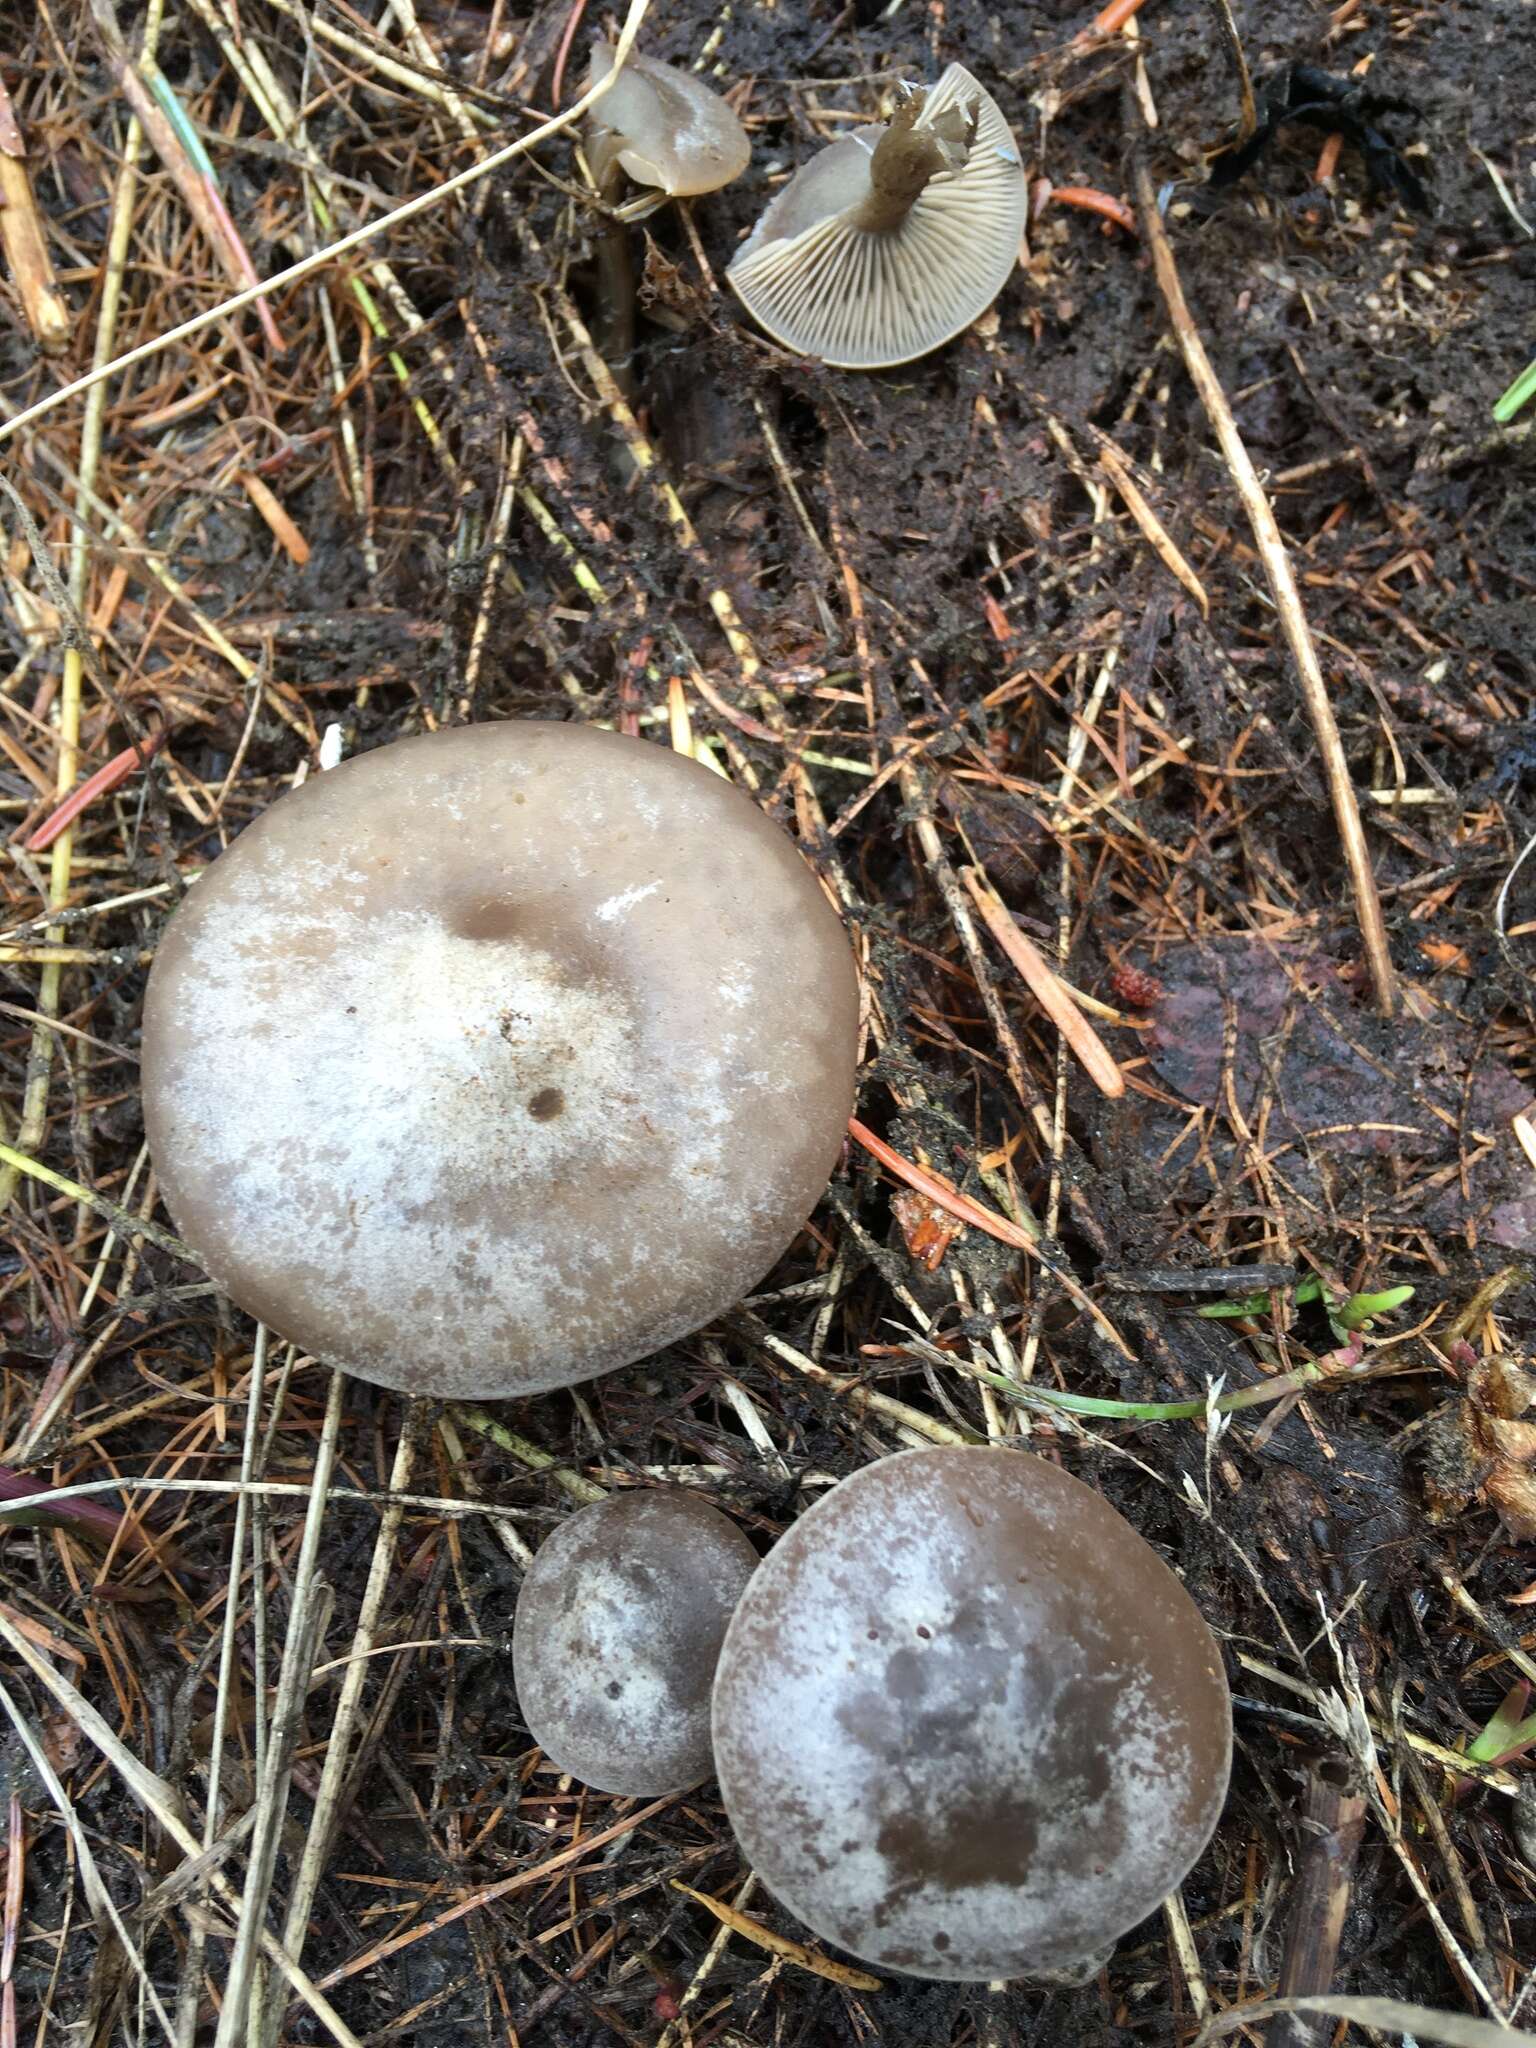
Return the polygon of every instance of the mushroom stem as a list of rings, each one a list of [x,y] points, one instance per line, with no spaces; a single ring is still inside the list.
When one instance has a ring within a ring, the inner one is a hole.
[[[870,192],[851,216],[852,224],[864,232],[889,232],[899,227],[932,177],[950,166],[939,141],[930,132],[913,129],[925,103],[925,95],[916,94],[896,111],[870,162]]]
[[[631,232],[627,224],[610,211],[597,235],[595,248],[596,298],[593,337],[598,352],[626,400],[633,396],[634,382],[632,360],[635,343],[635,275]],[[598,197],[607,208],[616,209],[624,199],[625,175],[615,156],[598,172]]]

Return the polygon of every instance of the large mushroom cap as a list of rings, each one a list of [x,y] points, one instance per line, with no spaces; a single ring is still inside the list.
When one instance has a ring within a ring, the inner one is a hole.
[[[729,104],[692,74],[632,52],[619,77],[589,115],[589,161],[600,186],[613,162],[637,182],[657,188],[669,196],[691,196],[715,190],[739,176],[749,163],[750,143],[743,125]],[[600,82],[614,68],[615,50],[600,40],[593,47],[589,86]]]
[[[729,1616],[759,1561],[747,1537],[714,1507],[683,1492],[646,1491],[618,1495],[573,1514],[540,1547],[520,1591],[514,1626],[514,1677],[521,1711],[531,1734],[557,1768],[606,1793],[651,1798],[686,1790],[711,1774],[710,1688]]]
[[[875,369],[900,365],[940,346],[974,321],[995,299],[1015,263],[1027,216],[1027,189],[1017,145],[996,102],[963,66],[950,65],[907,128],[912,139],[931,138],[933,169],[892,225],[870,225],[871,178],[882,143],[898,129],[876,127],[842,140],[809,161],[772,203],[726,273],[753,318],[782,346],[839,368]]]
[[[857,978],[839,921],[795,846],[744,794],[692,761],[657,746],[576,725],[507,722],[405,740],[352,760],[283,797],[214,864],[170,921],[149,981],[143,1053],[145,1118],[155,1164],[176,1224],[236,1303],[309,1351],[385,1385],[443,1396],[522,1394],[582,1380],[643,1356],[721,1313],[757,1282],[794,1235],[825,1187],[852,1103]]]
[[[1226,1791],[1231,1745],[1230,1701],[1212,1634],[1172,1571],[1098,1494],[1052,1465],[1021,1452],[958,1448],[905,1452],[882,1460],[838,1484],[787,1532],[754,1575],[728,1631],[713,1692],[714,1757],[727,1811],[746,1857],[771,1891],[816,1932],[878,1967],[936,1978],[990,1980],[1041,1971],[1081,1978],[1184,1877],[1211,1835]]]

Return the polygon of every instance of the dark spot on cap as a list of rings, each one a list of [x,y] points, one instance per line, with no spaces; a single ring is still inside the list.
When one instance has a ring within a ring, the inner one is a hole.
[[[536,1120],[542,1122],[552,1120],[561,1114],[565,1106],[565,1099],[562,1089],[551,1086],[539,1090],[528,1101],[527,1108],[530,1115]]]
[[[929,1883],[954,1892],[982,1885],[1018,1886],[1025,1879],[1038,1837],[1036,1801],[1029,1793],[968,1801],[940,1813],[914,1812],[887,1820],[878,1833],[877,1846],[892,1867],[897,1892]]]

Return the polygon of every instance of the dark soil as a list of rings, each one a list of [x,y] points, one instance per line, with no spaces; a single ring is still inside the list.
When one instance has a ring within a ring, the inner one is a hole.
[[[69,904],[171,893],[71,920],[45,1116],[29,1156],[117,1201],[143,1202],[132,1061],[144,972],[174,892],[289,783],[336,723],[349,753],[468,716],[604,719],[665,741],[668,691],[823,870],[865,949],[876,1010],[858,1116],[979,1201],[1026,1203],[1124,1351],[1039,1266],[973,1230],[934,1273],[902,1238],[889,1180],[852,1144],[826,1204],[746,1313],[645,1365],[506,1411],[515,1439],[428,1430],[414,1491],[519,1510],[533,1544],[572,1505],[539,1453],[601,1484],[652,1483],[687,1465],[765,1548],[830,1478],[921,1439],[872,1390],[944,1431],[1032,1430],[1031,1446],[1099,1487],[1183,1574],[1220,1634],[1237,1698],[1238,1762],[1219,1834],[1182,1891],[1199,1975],[1149,1920],[1090,1985],[847,1990],[733,1936],[710,1962],[677,2047],[1188,2043],[1203,2015],[1290,1988],[1327,1990],[1300,1962],[1317,1936],[1297,1874],[1320,1769],[1371,1800],[1332,1985],[1466,2012],[1515,2011],[1536,1940],[1536,1862],[1509,1777],[1490,1788],[1433,1761],[1481,1730],[1536,1652],[1513,1498],[1518,1440],[1472,1434],[1456,1486],[1424,1469],[1471,1424],[1450,1325],[1495,1276],[1503,1287],[1460,1335],[1523,1357],[1536,1189],[1511,1121],[1535,1093],[1536,861],[1494,908],[1536,817],[1536,491],[1528,429],[1495,430],[1492,403],[1536,350],[1536,13],[1518,0],[1238,0],[1236,22],[1256,81],[1304,63],[1401,104],[1363,117],[1428,189],[1415,214],[1347,142],[1325,188],[1315,128],[1281,125],[1256,162],[1215,194],[1205,163],[1234,139],[1238,82],[1200,0],[1151,0],[1143,57],[1158,125],[1142,135],[1129,51],[1069,48],[1085,9],[1038,4],[657,5],[642,35],[651,55],[688,64],[717,30],[721,88],[745,83],[754,161],[737,185],[696,204],[698,240],[717,280],[775,172],[801,162],[831,111],[867,114],[897,80],[962,60],[999,96],[1032,174],[1056,187],[1131,193],[1130,153],[1145,148],[1190,304],[1253,458],[1267,475],[1341,726],[1404,995],[1393,1019],[1373,1012],[1318,747],[1233,488],[1136,237],[1072,205],[1045,206],[1029,257],[978,328],[922,362],[878,376],[798,362],[773,349],[703,274],[674,209],[639,226],[635,409],[697,532],[690,546],[635,472],[570,316],[599,322],[588,214],[525,160],[364,253],[388,255],[428,332],[405,337],[366,273],[453,468],[438,460],[340,271],[277,300],[293,348],[280,362],[247,314],[113,383],[99,492],[138,538],[97,533],[93,609],[127,570],[89,682],[85,767],[133,737],[126,718],[174,737],[148,774],[89,812],[76,837]],[[746,1875],[711,1787],[608,1845],[439,1926],[456,1905],[620,1822],[624,1804],[559,1785],[527,1738],[512,1690],[508,1646],[519,1573],[486,1517],[405,1516],[378,1625],[362,1766],[314,1908],[305,1966],[368,2041],[656,2044],[719,1932],[674,1883],[729,1901]],[[105,1224],[29,1177],[0,1250],[1,1437],[14,1447],[40,1394],[89,1357],[26,1470],[51,1484],[128,1475],[224,1481],[137,1507],[173,1549],[161,1562],[77,1519],[0,1528],[0,1601],[48,1632],[61,1669],[185,1803],[199,1834],[251,1359],[252,1327],[151,1244],[125,1267],[120,1239],[88,1300]],[[8,297],[0,356],[14,412],[89,365],[126,110],[82,8],[13,16],[1,71],[25,125],[76,324],[71,355],[39,358]],[[1321,1274],[1334,1297],[1406,1283],[1415,1299],[1367,1332],[1366,1369],[1239,1411],[1213,1442],[1198,1421],[1084,1418],[1002,1397],[989,1410],[964,1363],[1027,1350],[1038,1386],[1112,1402],[1200,1400],[1216,1379],[1230,1392],[1346,1348],[1319,1304],[1197,1319],[1203,1295],[1141,1284],[1169,1270],[1261,1263]],[[311,102],[307,145],[368,218],[472,154],[449,116],[260,4],[238,11],[288,91]],[[25,1880],[13,1977],[20,2040],[77,2025],[92,2040],[139,2039],[137,1982],[78,1890],[78,1864],[18,1744],[0,1750],[24,1817]],[[8,1661],[153,1982],[173,2004],[195,1922],[176,1900],[143,1907],[180,1855],[33,1677]],[[264,276],[304,248],[304,188],[196,12],[168,25],[159,62],[195,115]],[[997,954],[967,951],[953,870],[975,861],[1075,987],[1119,1011],[1102,1029],[1131,1083],[1115,1101],[1067,1062],[1058,1135],[1056,1034]],[[62,636],[9,505],[11,749],[0,763],[12,847],[50,810]],[[354,1382],[323,1565],[336,1606],[317,1656],[346,1657],[371,1561],[402,1405]],[[443,59],[514,131],[547,106],[568,0],[529,15],[440,5],[422,12]],[[137,211],[120,350],[215,302],[227,290],[152,156]],[[47,856],[18,856],[1,959],[4,1138],[25,1127]],[[276,1681],[303,1496],[267,1506],[265,1650],[246,1597],[226,1818],[251,1794],[250,1687]],[[11,441],[9,472],[61,564],[81,402]],[[339,1674],[315,1681],[298,1744],[271,1923],[277,1927],[313,1812]],[[307,1480],[328,1375],[301,1361],[276,1419],[267,1473]],[[1125,513],[1098,450],[1107,437],[1210,596],[1202,613]],[[253,701],[183,603],[140,567],[141,542],[272,685]],[[1375,1728],[1380,1775],[1328,1729],[1327,1702],[1356,1688]],[[240,479],[259,468],[312,549],[295,567]],[[223,1917],[209,1934],[196,2038],[212,2041],[229,1948]],[[336,323],[364,509],[359,513],[319,307]],[[561,541],[517,498],[498,545],[497,505],[510,474],[536,492]],[[718,625],[720,592],[764,666],[757,674]],[[726,1380],[743,1389],[775,1450],[753,1439]],[[194,387],[214,398],[168,425],[158,416]],[[564,139],[539,154],[561,180],[576,176]],[[283,2038],[324,2038],[299,2001]],[[761,1891],[744,1910],[798,1938]],[[1068,801],[1062,762],[1092,724]]]

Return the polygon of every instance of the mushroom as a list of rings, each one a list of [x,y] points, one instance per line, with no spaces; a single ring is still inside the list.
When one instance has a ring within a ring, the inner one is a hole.
[[[1207,1844],[1222,1806],[1230,1763],[1232,1714],[1222,1664],[1209,1629],[1173,1572],[1098,1494],[1052,1465],[1022,1452],[963,1447],[912,1451],[883,1459],[836,1485],[786,1533],[756,1573],[730,1625],[717,1672],[712,1715],[716,1766],[727,1812],[745,1855],[771,1892],[820,1935],[881,1969],[976,1982],[1033,1973],[1084,1982],[1118,1939],[1175,1888]]]
[[[616,169],[667,197],[694,196],[717,189],[742,174],[750,158],[750,143],[741,121],[727,102],[690,73],[632,52],[620,75],[587,117],[588,162],[600,192],[612,187]],[[593,47],[588,87],[599,85],[614,68],[615,50],[601,39]]]
[[[851,135],[811,158],[773,201],[725,274],[751,315],[773,338],[791,350],[842,368],[877,369],[903,364],[940,346],[975,320],[995,299],[1016,261],[1026,220],[1028,195],[1018,147],[997,104],[963,66],[950,65],[930,93],[911,88],[889,124]]]
[[[712,191],[738,177],[749,163],[750,143],[741,121],[726,101],[688,72],[632,53],[617,79],[587,117],[587,158],[599,195],[611,214],[597,237],[597,306],[594,337],[598,350],[626,394],[633,389],[629,363],[634,347],[634,269],[628,227],[614,212],[622,196],[625,176],[655,189],[652,207],[668,197],[689,197]],[[613,70],[615,50],[601,39],[594,44],[587,86],[597,86]]]
[[[387,1386],[442,1397],[518,1395],[581,1381],[639,1358],[701,1326],[757,1283],[802,1226],[837,1158],[853,1096],[858,980],[839,920],[794,844],[741,791],[688,758],[652,744],[573,724],[507,722],[406,739],[346,762],[283,797],[217,860],[171,919],[149,979],[143,1047],[145,1126],[175,1223],[234,1302],[310,1352]]]
[[[514,1681],[523,1718],[539,1747],[560,1770],[605,1793],[650,1798],[687,1790],[711,1774],[710,1689],[725,1627],[759,1560],[748,1538],[716,1508],[681,1491],[639,1491],[610,1497],[573,1515],[540,1547],[520,1590],[513,1636]]]

